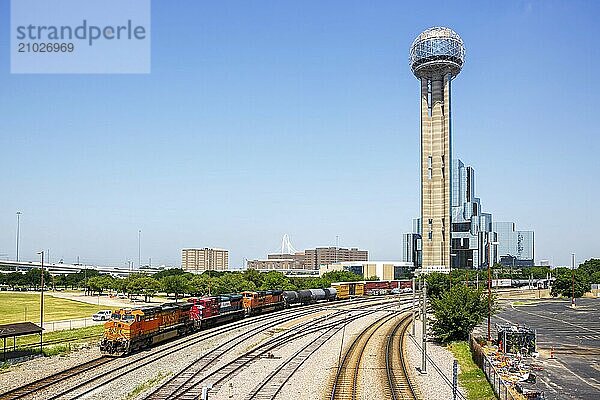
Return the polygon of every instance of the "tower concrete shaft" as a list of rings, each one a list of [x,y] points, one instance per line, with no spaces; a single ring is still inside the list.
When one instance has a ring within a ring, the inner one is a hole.
[[[451,260],[451,175],[451,120],[450,115],[451,95],[451,86],[452,75],[448,73],[430,78],[421,76],[421,184],[422,250],[422,267],[442,267],[449,268]]]

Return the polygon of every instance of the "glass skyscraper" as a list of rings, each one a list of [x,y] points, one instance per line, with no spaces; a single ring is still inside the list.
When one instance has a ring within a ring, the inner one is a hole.
[[[493,223],[491,213],[483,212],[480,198],[476,197],[475,184],[475,171],[471,166],[467,166],[460,160],[456,159],[452,161],[451,184],[451,262],[452,268],[482,268],[488,266],[488,239],[492,242],[499,242],[498,246],[493,244],[489,251],[492,264],[499,261],[505,265],[523,266],[533,265],[534,253],[534,236],[533,231],[516,231],[514,222],[503,222]],[[403,261],[413,262],[416,267],[420,266],[422,225],[420,219],[413,219],[413,233],[405,234],[403,238]]]
[[[534,231],[517,231],[514,222],[497,222],[492,225],[495,232],[497,232],[498,243],[498,250],[499,262],[506,266],[534,266]]]

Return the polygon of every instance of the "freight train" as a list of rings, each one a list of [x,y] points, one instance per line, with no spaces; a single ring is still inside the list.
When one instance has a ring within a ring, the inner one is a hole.
[[[239,294],[231,294],[198,298],[191,298],[182,303],[166,303],[159,306],[120,309],[113,312],[110,320],[104,324],[104,333],[100,343],[100,350],[103,355],[122,356],[172,338],[228,322],[240,320],[246,317],[279,310],[296,305],[304,305],[314,303],[318,301],[332,301],[337,299],[337,290],[334,288],[293,291],[286,291],[276,290],[252,292],[246,291]]]

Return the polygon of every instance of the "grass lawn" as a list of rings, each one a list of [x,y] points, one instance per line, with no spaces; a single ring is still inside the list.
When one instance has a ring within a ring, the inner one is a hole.
[[[496,398],[492,388],[487,380],[483,371],[476,365],[472,359],[469,344],[465,341],[451,343],[448,348],[457,360],[460,366],[459,382],[467,391],[467,398],[470,400],[495,400]]]
[[[4,324],[28,321],[39,323],[40,311],[40,295],[32,293],[24,293],[0,292],[0,324]],[[99,310],[99,306],[72,300],[57,298],[44,294],[44,322],[51,321],[74,319],[89,317]]]

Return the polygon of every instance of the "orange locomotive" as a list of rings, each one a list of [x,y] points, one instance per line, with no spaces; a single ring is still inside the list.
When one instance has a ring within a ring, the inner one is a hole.
[[[283,291],[279,290],[271,290],[269,291],[264,291],[254,292],[246,291],[242,292],[243,300],[243,305],[247,315],[255,315],[266,312],[284,309]]]
[[[154,344],[174,337],[184,335],[197,329],[197,321],[191,317],[192,303],[168,303],[157,306],[123,309],[118,310],[113,313],[110,320],[104,324],[104,336],[100,343],[100,349],[102,354],[106,355],[119,356],[130,353],[139,349],[149,347]]]

